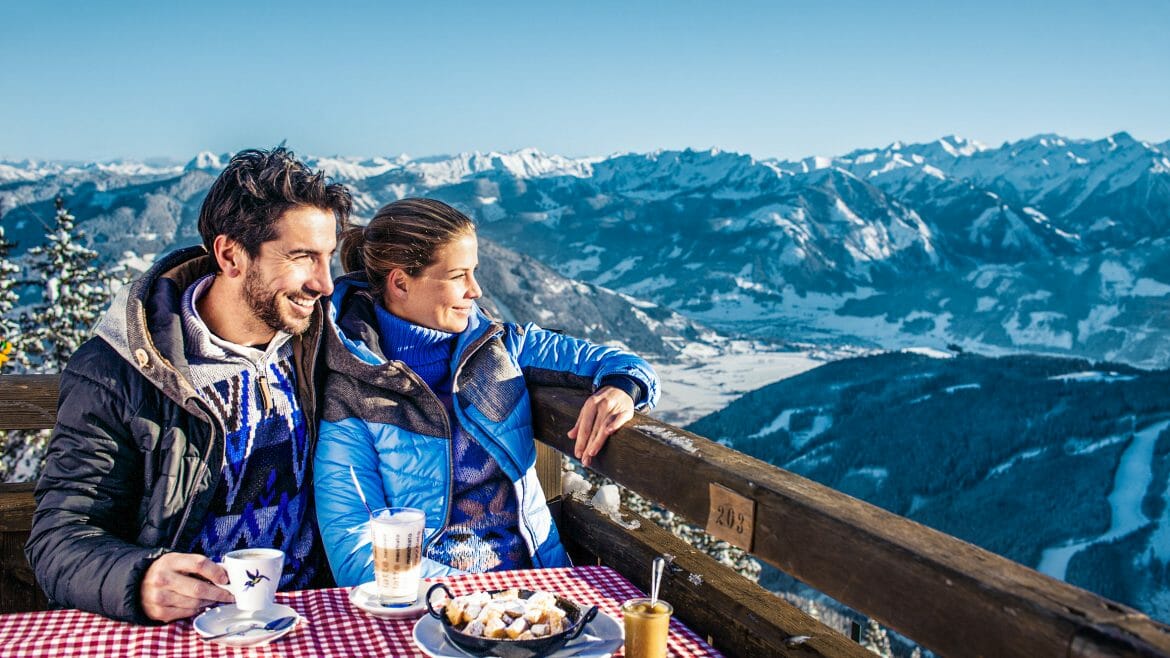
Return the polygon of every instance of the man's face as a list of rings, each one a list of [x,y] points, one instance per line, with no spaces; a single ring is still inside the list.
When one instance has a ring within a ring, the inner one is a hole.
[[[301,206],[285,212],[276,223],[276,239],[261,244],[257,256],[248,260],[243,283],[244,301],[258,320],[271,329],[297,335],[307,331],[315,304],[319,297],[330,295],[333,289],[329,264],[336,247],[336,221],[332,212],[309,206]]]

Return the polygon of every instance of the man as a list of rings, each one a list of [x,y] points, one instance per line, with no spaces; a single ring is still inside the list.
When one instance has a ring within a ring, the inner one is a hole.
[[[37,506],[26,552],[40,584],[52,602],[143,624],[187,618],[218,602],[231,602],[231,595],[210,583],[227,583],[226,572],[213,560],[238,547],[276,547],[287,554],[280,589],[294,589],[330,583],[312,507],[310,466],[318,426],[316,364],[324,316],[319,301],[332,292],[329,262],[353,204],[350,192],[311,170],[281,146],[271,151],[247,150],[236,155],[209,190],[198,220],[204,245],[170,253],[141,278],[122,289],[91,339],[74,354],[62,375],[57,423],[49,443],[45,469],[36,490]]]

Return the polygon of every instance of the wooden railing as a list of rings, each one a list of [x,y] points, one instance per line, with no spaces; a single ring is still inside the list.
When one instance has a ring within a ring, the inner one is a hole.
[[[36,582],[22,550],[31,526],[34,507],[32,483],[0,484],[0,613],[43,609],[48,603]],[[0,430],[33,430],[51,428],[55,422],[57,402],[58,377],[54,375],[38,375],[12,376],[0,376]]]
[[[984,550],[672,426],[639,416],[611,438],[592,468],[700,527],[708,527],[724,499],[748,510],[746,543],[753,555],[945,656],[1170,656],[1170,628],[1133,609],[1056,580]],[[648,564],[654,555],[673,555],[670,573],[663,586],[663,597],[675,604],[677,616],[727,654],[743,656],[776,655],[869,656],[859,646],[646,520],[631,530],[581,502],[569,499],[556,505],[560,530],[576,560],[597,560],[618,570],[644,589],[648,587]],[[0,429],[45,427],[55,408],[55,378],[0,377]],[[580,391],[538,387],[533,393],[537,438],[559,451],[571,455],[572,443],[566,436],[584,397]],[[0,548],[27,531],[31,520],[30,490],[21,484],[0,486]],[[7,552],[0,556],[0,610],[4,609],[4,581],[29,582],[27,565],[14,565]]]

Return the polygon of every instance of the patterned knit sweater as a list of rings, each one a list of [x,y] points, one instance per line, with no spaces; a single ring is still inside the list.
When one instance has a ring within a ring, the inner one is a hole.
[[[183,299],[183,326],[187,349],[190,381],[219,418],[227,434],[220,479],[199,535],[187,550],[216,559],[233,550],[249,547],[273,547],[286,552],[285,566],[279,586],[283,590],[304,589],[313,579],[318,561],[311,555],[317,543],[306,476],[310,460],[305,419],[297,397],[290,335],[279,331],[264,350],[238,345],[223,340],[213,334],[199,316],[195,303],[212,283],[212,274],[188,288]]]
[[[450,513],[447,525],[427,549],[428,558],[464,571],[477,572],[531,567],[531,558],[518,529],[518,501],[512,482],[486,450],[458,425],[452,407],[451,360],[457,335],[420,326],[401,319],[376,304],[382,350],[388,359],[401,361],[417,374],[444,404],[453,430],[452,443],[453,473]]]

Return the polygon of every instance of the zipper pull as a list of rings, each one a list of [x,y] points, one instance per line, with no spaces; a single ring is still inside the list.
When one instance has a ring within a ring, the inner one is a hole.
[[[273,407],[271,393],[266,375],[262,371],[257,377],[258,387],[263,404],[263,408],[266,413],[270,411]]]

